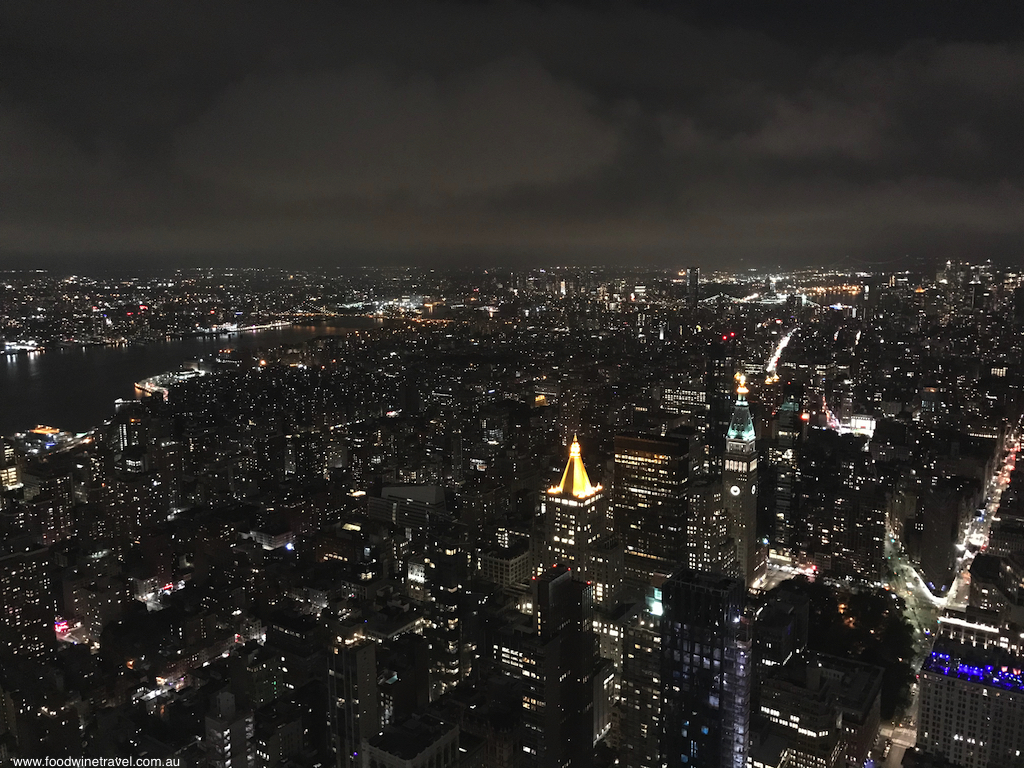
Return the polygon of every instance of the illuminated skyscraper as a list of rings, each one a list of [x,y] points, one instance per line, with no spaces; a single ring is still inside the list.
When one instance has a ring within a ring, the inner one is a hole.
[[[738,573],[737,554],[730,530],[730,523],[724,506],[722,485],[719,481],[700,480],[687,485],[685,502],[686,510],[686,545],[681,565],[686,568],[735,577]]]
[[[12,444],[6,440],[0,439],[0,491],[13,490],[21,485],[21,477],[20,466]]]
[[[644,435],[619,435],[615,437],[614,494],[615,527],[622,538],[625,549],[626,578],[633,583],[646,586],[653,582],[655,574],[670,575],[685,560],[684,551],[687,544],[685,525],[686,500],[685,493],[689,477],[689,445],[686,435],[670,434],[663,437]]]
[[[744,612],[745,588],[741,580],[688,570],[671,577],[662,587],[661,678],[661,758],[664,766],[700,766],[704,768],[744,768],[747,754],[750,705],[751,670],[749,624]]]
[[[49,550],[40,548],[35,550],[15,549],[11,551],[0,550],[0,655],[7,654],[30,658],[41,658],[51,651],[55,643],[54,625],[55,607],[50,591],[49,560]]]
[[[754,580],[758,567],[757,561],[758,549],[756,537],[757,490],[757,459],[755,431],[746,399],[747,390],[744,378],[741,374],[738,378],[737,396],[731,421],[727,433],[722,475],[723,491],[722,497],[731,536],[735,544],[737,565],[742,579],[748,587]]]
[[[570,567],[584,567],[586,549],[606,528],[606,509],[602,487],[591,483],[581,456],[579,440],[574,437],[570,449],[569,458],[559,483],[549,488],[540,503],[545,525],[545,536],[550,560]]]
[[[686,425],[693,428],[694,434],[689,437],[689,460],[691,476],[706,474],[709,468],[709,434],[710,418],[709,393],[705,373],[698,375],[676,376],[666,382],[661,394],[661,407],[665,412],[681,416]]]
[[[541,512],[544,518],[544,554],[541,566],[547,568],[554,564],[563,565],[571,569],[579,580],[593,581],[594,603],[603,608],[614,604],[621,586],[621,568],[608,567],[614,545],[607,539],[611,535],[606,499],[602,486],[591,483],[583,461],[579,441],[574,437],[570,449],[568,460],[559,483],[549,488],[541,499]]]

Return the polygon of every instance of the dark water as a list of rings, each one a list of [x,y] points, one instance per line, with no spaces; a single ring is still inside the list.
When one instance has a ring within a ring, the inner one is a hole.
[[[353,329],[370,327],[375,322],[367,318],[345,318],[344,323],[295,326],[247,332],[226,336],[189,338],[124,347],[94,347],[47,351],[40,354],[0,356],[0,436],[44,424],[71,431],[85,431],[112,415],[114,400],[136,397],[135,381],[179,368],[184,362],[212,354],[224,348],[266,348],[301,341],[322,335],[343,334]]]

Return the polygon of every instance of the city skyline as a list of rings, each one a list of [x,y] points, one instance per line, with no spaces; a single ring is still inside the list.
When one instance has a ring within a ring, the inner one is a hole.
[[[917,767],[948,758],[964,768],[1007,768],[1024,739],[1013,713],[1023,695],[1024,476],[1015,471],[1024,425],[1020,361],[1024,336],[1024,273],[986,261],[949,260],[932,272],[593,268],[284,270],[208,268],[103,277],[29,270],[3,272],[0,291],[0,434],[0,757],[149,757],[201,768],[302,766],[489,768],[662,768],[665,764],[836,768]],[[57,419],[36,427],[30,415],[60,411],[81,427]]]
[[[170,768],[1024,768],[1024,471],[1024,188],[1024,33],[1018,3],[608,0],[114,1],[102,4],[9,3],[0,7],[0,765],[130,765]]]

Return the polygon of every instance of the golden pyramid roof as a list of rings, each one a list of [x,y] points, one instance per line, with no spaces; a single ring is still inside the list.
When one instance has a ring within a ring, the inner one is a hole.
[[[569,453],[569,458],[559,484],[550,488],[548,492],[554,495],[567,495],[579,498],[587,498],[601,490],[601,486],[595,486],[591,484],[585,466],[581,457],[580,445],[576,436],[574,436]]]

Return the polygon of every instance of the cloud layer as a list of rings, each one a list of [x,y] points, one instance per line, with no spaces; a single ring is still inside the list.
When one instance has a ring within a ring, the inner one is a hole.
[[[680,14],[670,6],[517,3],[295,4],[225,2],[215,7],[126,3],[61,15],[25,3],[1,12],[0,41],[0,255],[208,254],[232,262],[290,254],[332,263],[358,263],[372,257],[443,263],[447,259],[544,259],[601,262],[789,264],[961,256],[1019,260],[1024,239],[1024,155],[1018,148],[1024,116],[1024,47],[991,23],[934,25],[920,38],[906,19],[894,19],[886,39],[846,32],[847,20],[818,15],[787,25],[777,18]]]

